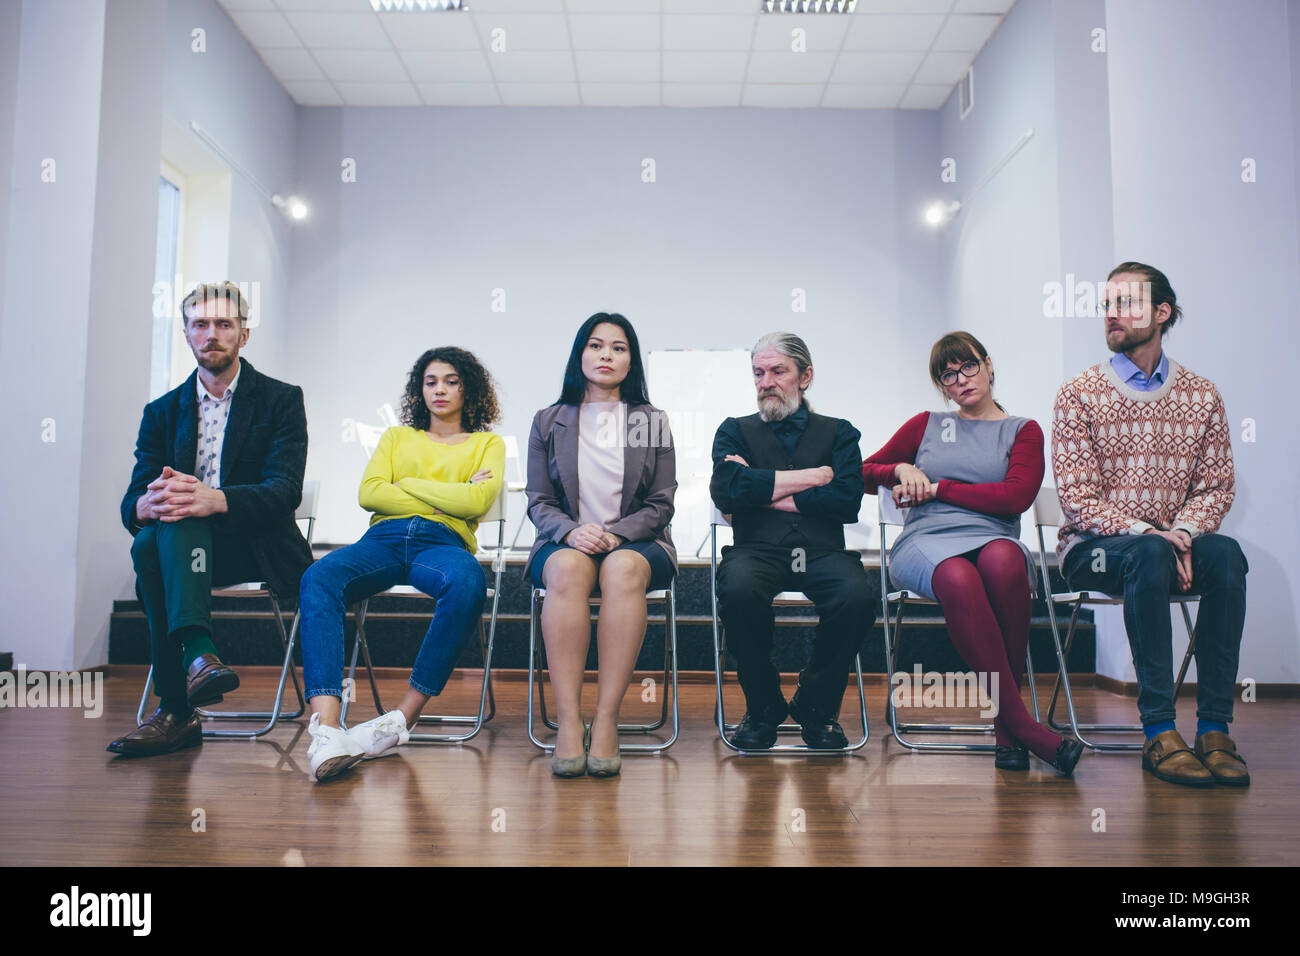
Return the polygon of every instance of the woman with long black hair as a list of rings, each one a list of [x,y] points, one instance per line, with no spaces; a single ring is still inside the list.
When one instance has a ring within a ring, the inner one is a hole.
[[[676,555],[668,530],[676,487],[674,449],[665,414],[649,404],[639,343],[631,323],[620,314],[598,313],[586,320],[574,338],[558,402],[536,413],[529,438],[527,495],[529,516],[538,532],[524,572],[535,586],[546,588],[541,621],[559,727],[551,770],[558,776],[611,776],[619,773],[618,715],[645,634],[647,590],[666,588],[676,573]],[[590,638],[589,597],[598,586],[602,600],[597,629],[599,668],[597,702],[588,737],[581,713],[581,691]]]

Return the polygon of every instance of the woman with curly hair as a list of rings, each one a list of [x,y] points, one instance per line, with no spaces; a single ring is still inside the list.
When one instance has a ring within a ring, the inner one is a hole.
[[[372,513],[369,529],[359,542],[330,552],[308,569],[301,582],[300,601],[304,678],[311,711],[309,752],[313,777],[320,782],[341,773],[359,761],[388,754],[405,741],[428,699],[441,692],[455,665],[464,642],[481,615],[485,599],[485,576],[475,556],[477,520],[489,510],[502,488],[505,457],[504,440],[487,429],[501,417],[492,378],[472,353],[453,346],[423,352],[411,369],[402,403],[402,424],[385,431],[360,483],[359,504]],[[435,612],[415,661],[406,695],[397,709],[345,731],[340,728],[345,613],[348,606],[397,584],[410,584],[436,600]]]

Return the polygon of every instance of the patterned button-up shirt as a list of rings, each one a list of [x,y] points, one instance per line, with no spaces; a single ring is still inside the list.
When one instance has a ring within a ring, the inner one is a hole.
[[[234,394],[242,369],[242,362],[241,367],[221,398],[214,398],[203,385],[201,378],[196,377],[196,381],[199,415],[199,429],[195,475],[203,483],[213,489],[220,489],[221,456],[225,431]]]

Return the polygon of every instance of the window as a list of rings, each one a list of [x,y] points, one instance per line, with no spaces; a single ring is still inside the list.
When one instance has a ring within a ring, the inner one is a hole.
[[[171,389],[172,347],[177,319],[174,314],[177,298],[173,284],[176,280],[179,254],[181,193],[180,187],[165,177],[160,177],[155,265],[155,292],[152,322],[152,340],[149,397],[153,400]]]

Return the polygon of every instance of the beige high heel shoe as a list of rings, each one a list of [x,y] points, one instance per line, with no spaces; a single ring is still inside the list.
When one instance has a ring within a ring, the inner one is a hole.
[[[611,777],[617,775],[621,772],[621,752],[610,758],[603,758],[587,753],[586,774],[596,777]],[[590,739],[590,726],[588,726],[588,748]]]
[[[590,725],[584,725],[583,754],[579,756],[570,758],[562,758],[555,754],[552,759],[552,774],[558,777],[571,778],[584,776],[588,769],[588,758],[587,751],[590,741]]]

